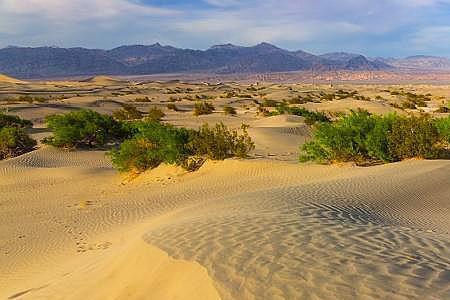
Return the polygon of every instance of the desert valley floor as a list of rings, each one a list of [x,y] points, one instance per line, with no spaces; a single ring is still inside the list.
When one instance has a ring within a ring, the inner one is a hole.
[[[255,102],[290,100],[296,105],[337,115],[350,109],[362,108],[376,114],[411,112],[401,106],[405,92],[430,96],[422,110],[438,115],[437,109],[450,99],[450,85],[322,85],[265,83],[261,84],[128,81],[105,77],[97,77],[81,81],[24,82],[0,76],[0,104],[7,112],[34,121],[30,134],[38,140],[50,134],[43,124],[45,115],[85,108],[108,114],[129,102],[143,112],[154,106],[162,108],[166,115],[163,121],[174,125],[194,128],[204,123],[224,122],[228,127],[237,128],[245,122],[256,145],[248,160],[207,161],[197,172],[187,172],[175,166],[163,165],[137,176],[118,174],[103,150],[86,150],[66,151],[39,144],[36,150],[0,163],[0,299],[331,299],[450,299],[450,160],[414,160],[364,167],[347,164],[322,165],[311,163],[298,163],[298,147],[311,137],[311,130],[302,117],[285,115],[263,117]],[[192,109],[196,100],[209,100],[217,110],[211,115],[193,116]],[[237,116],[224,115],[221,109],[225,105],[236,107]],[[169,103],[176,104],[178,111],[167,109]],[[336,100],[330,93],[347,94]]]

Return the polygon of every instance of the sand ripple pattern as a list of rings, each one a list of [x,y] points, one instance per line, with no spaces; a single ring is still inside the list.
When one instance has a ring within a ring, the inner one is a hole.
[[[447,176],[445,188],[438,188],[436,193],[428,193],[428,198],[421,202],[421,193],[430,188],[430,184],[438,186],[441,173],[450,174],[447,166],[406,179],[417,183],[404,190],[405,178],[374,175],[359,179],[343,179],[326,182],[263,190],[234,197],[217,198],[211,203],[194,207],[180,215],[175,222],[151,231],[146,236],[147,241],[163,249],[176,258],[198,261],[206,267],[215,281],[223,299],[450,299],[450,239],[448,233],[448,196],[450,192]],[[440,208],[445,210],[447,217],[439,224],[426,220],[435,213],[434,208],[438,201],[442,201]],[[389,198],[398,202],[393,206]]]

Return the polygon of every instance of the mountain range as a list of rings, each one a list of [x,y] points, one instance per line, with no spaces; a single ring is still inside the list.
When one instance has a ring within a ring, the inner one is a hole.
[[[200,72],[226,74],[241,73],[256,73],[302,71],[310,70],[317,71],[351,70],[356,71],[388,70],[396,68],[443,69],[450,69],[450,60],[446,58],[426,56],[416,56],[403,59],[383,58],[371,58],[358,54],[339,52],[316,55],[303,51],[289,51],[267,43],[261,43],[255,46],[246,47],[229,44],[213,46],[206,50],[181,49],[156,43],[152,45],[140,45],[122,46],[109,50],[78,48],[40,47],[9,47],[0,49],[0,73],[20,78],[39,78],[93,75],[103,74],[116,75],[137,75],[186,72]]]

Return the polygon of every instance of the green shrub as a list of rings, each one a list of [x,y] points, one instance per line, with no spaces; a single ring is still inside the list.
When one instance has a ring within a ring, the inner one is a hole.
[[[212,127],[207,124],[204,125],[197,131],[192,132],[188,147],[191,153],[200,156],[204,156],[210,159],[217,160],[221,160],[232,157],[246,158],[250,151],[254,149],[254,144],[248,134],[247,129],[248,127],[244,125],[242,127],[243,134],[239,135],[238,131],[234,130],[229,130],[223,123],[219,123]]]
[[[348,115],[333,123],[321,123],[317,127],[311,142],[305,144],[301,150],[300,161],[306,161],[311,160],[320,162],[347,161],[354,161],[358,163],[363,163],[374,161],[392,162],[414,157],[433,158],[442,150],[440,145],[445,135],[448,124],[444,121],[438,125],[439,121],[434,121],[426,116],[417,117],[413,116],[404,117],[393,114],[386,116],[372,116],[366,111],[353,111]]]
[[[186,149],[186,145],[189,140],[189,130],[176,128],[153,121],[145,121],[135,124],[135,135],[130,139],[123,142],[117,150],[113,150],[109,153],[112,159],[113,164],[121,171],[135,171],[139,172],[156,167],[163,162],[181,164],[188,156]]]
[[[445,141],[450,144],[450,116],[449,116],[445,118],[436,119],[435,124],[438,130],[440,137]]]
[[[20,117],[12,115],[8,115],[4,113],[0,112],[0,128],[8,126],[12,127],[23,128],[27,128],[32,127],[32,122],[28,120],[21,119]]]
[[[154,106],[150,108],[148,113],[147,118],[148,119],[151,121],[160,121],[165,117],[165,113],[159,108],[155,106]]]
[[[439,141],[439,132],[437,128],[429,117],[425,116],[417,117],[414,116],[410,117],[398,117],[392,125],[392,130],[388,136],[389,150],[395,161],[413,157],[432,158],[436,155],[437,151],[435,146]]]
[[[301,161],[314,160],[322,162],[341,161],[348,161],[352,160],[359,161],[363,161],[368,158],[368,152],[365,144],[366,136],[373,128],[375,123],[370,117],[367,111],[353,111],[347,116],[334,123],[320,123],[315,131],[313,141],[304,145]]]
[[[237,113],[235,108],[231,106],[230,106],[227,105],[223,107],[224,114],[227,115],[236,115]]]
[[[30,151],[33,150],[36,145],[36,141],[30,138],[24,129],[16,127],[6,126],[0,128],[0,159],[12,158]]]
[[[122,108],[113,112],[112,116],[116,119],[121,121],[126,120],[132,120],[141,119],[143,115],[142,114],[135,106],[128,104],[122,104]]]
[[[71,148],[79,146],[101,147],[108,143],[124,137],[128,134],[123,125],[107,115],[103,115],[91,110],[84,109],[60,115],[53,115],[46,117],[46,121],[47,127],[53,131],[53,136],[43,140],[44,143],[58,147]]]
[[[195,103],[194,108],[194,115],[196,116],[209,114],[213,113],[215,109],[213,105],[209,102],[207,102],[199,101]]]

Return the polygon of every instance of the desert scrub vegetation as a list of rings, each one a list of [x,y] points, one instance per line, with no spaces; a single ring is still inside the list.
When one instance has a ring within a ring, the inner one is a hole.
[[[87,146],[90,148],[102,147],[109,143],[117,141],[127,136],[128,132],[124,124],[107,115],[101,114],[91,110],[83,109],[64,114],[47,116],[45,120],[47,127],[53,131],[53,136],[44,139],[43,143],[62,148],[73,148]]]
[[[236,109],[234,107],[227,105],[226,104],[223,108],[224,114],[227,115],[236,115],[237,113]]]
[[[128,104],[122,104],[122,108],[113,112],[112,116],[116,119],[121,121],[126,120],[132,120],[141,119],[143,116],[142,112],[138,110],[135,106]]]
[[[146,118],[153,121],[160,121],[166,116],[164,112],[159,108],[155,106],[154,106],[150,108],[148,114]]]
[[[32,123],[28,120],[24,120],[16,116],[8,115],[0,112],[0,160],[15,157],[33,150],[36,145],[36,141],[34,140],[26,133],[25,128],[29,128],[32,127]]]
[[[358,110],[351,113],[332,123],[321,123],[317,125],[312,140],[301,147],[300,161],[315,161],[324,163],[353,161],[359,164],[365,164],[373,162],[393,162],[415,157],[426,158],[438,158],[444,150],[446,126],[444,121],[440,121],[444,125],[437,125],[437,122],[426,115],[418,116],[399,116],[395,114],[384,116],[375,116],[366,111]]]
[[[171,164],[182,164],[188,155],[186,149],[186,145],[189,141],[189,131],[185,129],[162,124],[153,120],[146,120],[148,121],[137,122],[133,124],[133,134],[132,138],[125,140],[118,148],[109,152],[113,165],[120,171],[128,171],[141,172],[155,167],[164,162]]]
[[[20,117],[12,115],[9,115],[2,112],[0,112],[0,128],[7,127],[25,128],[29,128],[33,125],[31,121],[22,119]]]
[[[212,103],[208,102],[201,101],[197,101],[194,106],[194,110],[193,114],[196,116],[202,115],[211,114],[214,112],[215,108]]]
[[[176,128],[172,126],[153,121],[140,121],[133,124],[133,136],[129,139],[125,140],[118,148],[109,152],[114,166],[120,171],[125,171],[140,172],[157,167],[160,163],[177,164],[190,171],[199,168],[206,159],[221,160],[232,157],[246,157],[250,151],[254,149],[254,145],[247,132],[247,127],[243,126],[241,134],[236,130],[229,130],[226,126],[221,123],[214,126],[204,125],[197,130],[191,130],[183,128]]]
[[[167,107],[169,110],[178,111],[179,111],[179,108],[173,103],[169,103],[168,105],[167,103]]]

